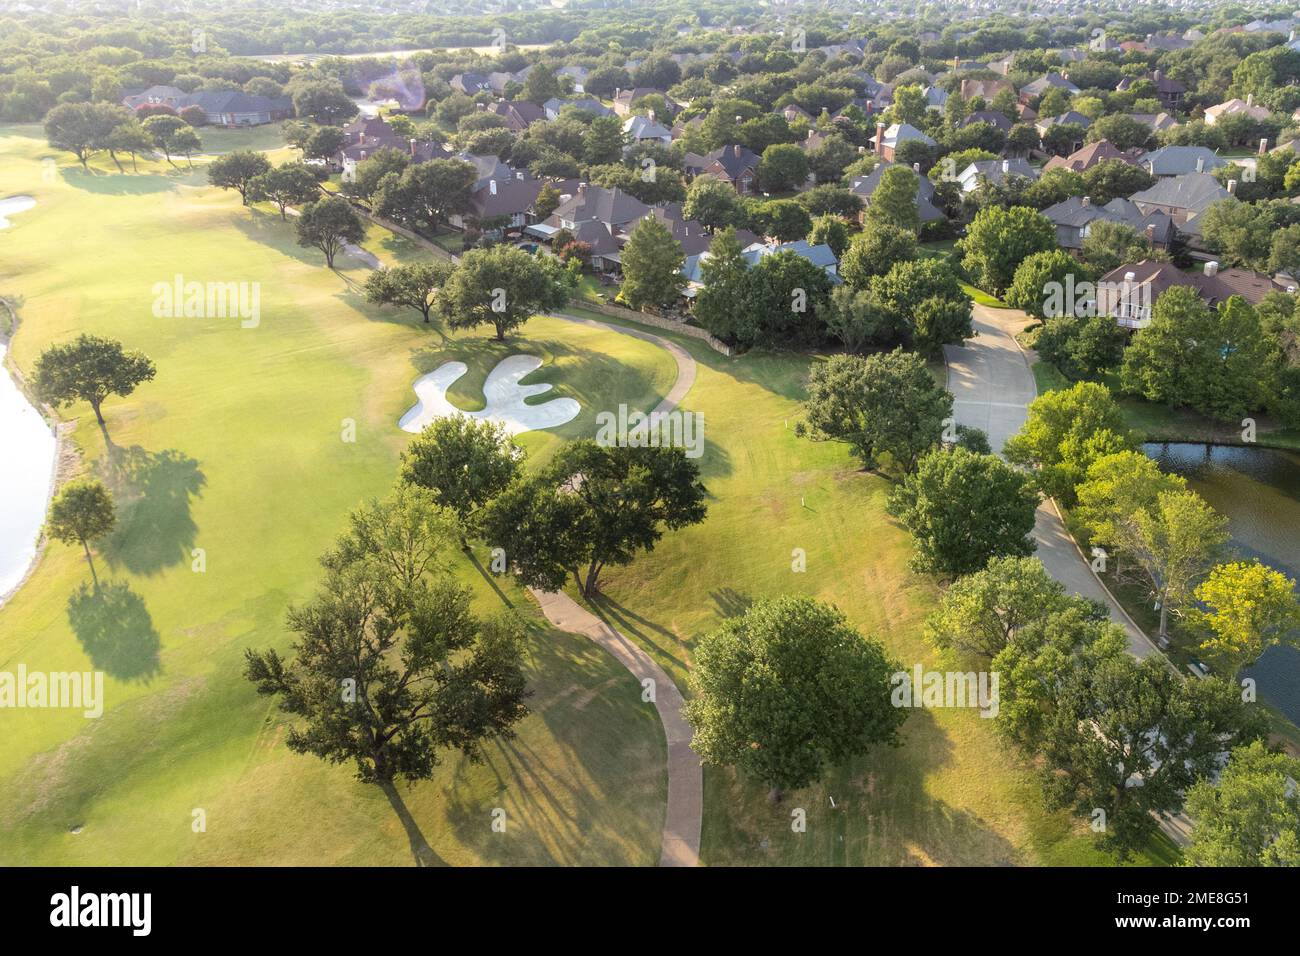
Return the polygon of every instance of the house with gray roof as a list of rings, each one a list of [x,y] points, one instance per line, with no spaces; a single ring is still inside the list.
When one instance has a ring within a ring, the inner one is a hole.
[[[1193,173],[1208,173],[1217,168],[1227,165],[1226,161],[1217,155],[1214,151],[1202,146],[1185,146],[1169,145],[1152,151],[1144,155],[1139,163],[1151,173],[1159,177],[1175,177]]]
[[[998,185],[1006,184],[1014,179],[1032,180],[1038,178],[1040,172],[1024,158],[982,160],[971,163],[957,175],[957,180],[963,193],[973,193],[987,184]]]
[[[1199,225],[1196,221],[1197,217],[1214,203],[1232,197],[1230,190],[1225,188],[1209,173],[1194,172],[1178,176],[1160,179],[1156,184],[1129,197],[1144,214],[1159,210],[1169,215],[1182,232],[1199,236]]]
[[[1177,230],[1171,215],[1155,209],[1146,214],[1132,201],[1121,197],[1103,205],[1093,204],[1088,196],[1068,198],[1043,210],[1041,214],[1052,222],[1056,228],[1058,245],[1078,256],[1093,224],[1099,220],[1119,223],[1128,226],[1147,238],[1154,248],[1166,249],[1174,242]]]
[[[921,223],[943,220],[945,216],[934,204],[935,186],[928,178],[917,173],[918,185],[916,200],[919,219]],[[870,174],[853,178],[849,190],[863,201],[863,209],[859,216],[860,220],[865,216],[866,209],[870,206],[871,197],[879,185],[884,172],[895,163],[881,162]]]
[[[596,99],[589,97],[581,97],[572,99],[551,98],[544,102],[543,108],[547,121],[553,121],[558,119],[564,109],[570,107],[588,112],[600,117],[614,115],[614,111]]]

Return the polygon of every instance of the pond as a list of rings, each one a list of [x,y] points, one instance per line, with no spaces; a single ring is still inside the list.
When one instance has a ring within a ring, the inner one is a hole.
[[[1257,447],[1215,446],[1187,443],[1150,443],[1142,449],[1165,470],[1186,477],[1188,485],[1228,518],[1233,545],[1244,559],[1255,558],[1300,580],[1300,454]],[[1243,672],[1257,681],[1261,696],[1300,725],[1300,652],[1290,647],[1275,647],[1266,652],[1254,667]]]
[[[5,451],[0,457],[0,552],[0,598],[5,597],[20,584],[34,558],[52,484],[56,454],[56,441],[52,430],[6,371],[0,370],[0,447]],[[8,346],[0,340],[0,363]]]

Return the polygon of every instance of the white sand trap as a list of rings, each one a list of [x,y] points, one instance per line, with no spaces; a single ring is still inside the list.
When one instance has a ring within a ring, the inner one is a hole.
[[[455,407],[445,398],[449,387],[469,370],[464,363],[456,361],[446,363],[416,380],[413,386],[419,400],[397,423],[404,431],[417,433],[435,419],[456,415],[488,420],[502,424],[509,435],[557,427],[575,418],[581,410],[579,403],[571,398],[562,398],[536,405],[526,405],[524,399],[549,391],[553,386],[546,383],[519,385],[521,379],[542,365],[541,359],[533,355],[517,354],[503,359],[488,375],[484,385],[485,408],[479,411],[465,412]]]
[[[7,216],[28,211],[36,205],[36,200],[29,196],[10,196],[0,200],[0,229],[8,228],[11,224]]]

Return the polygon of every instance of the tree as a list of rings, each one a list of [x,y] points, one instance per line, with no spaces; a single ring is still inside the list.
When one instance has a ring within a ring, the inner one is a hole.
[[[749,321],[741,327],[747,336],[743,344],[773,346],[814,344],[821,339],[831,286],[831,281],[823,268],[792,250],[786,249],[762,257],[749,271],[745,286],[746,298],[740,306],[748,313]]]
[[[471,208],[471,194],[477,175],[474,165],[459,159],[437,159],[407,167],[398,178],[390,174],[380,181],[374,195],[374,206],[379,215],[434,232],[449,215],[467,213]]]
[[[49,111],[45,118],[44,127],[50,147],[71,151],[81,163],[84,169],[88,169],[87,159],[94,152],[109,147],[113,131],[130,116],[128,112],[112,104],[96,103],[61,103]]]
[[[595,117],[583,135],[583,160],[589,165],[597,165],[620,162],[627,141],[617,116]]]
[[[289,163],[254,176],[248,180],[245,189],[246,202],[270,201],[279,209],[283,220],[287,220],[287,208],[293,204],[302,205],[312,201],[320,196],[320,190],[315,174],[303,163]]]
[[[1137,148],[1145,148],[1152,138],[1151,128],[1127,115],[1121,114],[1100,117],[1087,129],[1086,137],[1089,142],[1099,142],[1105,139],[1121,151]]]
[[[537,198],[534,202],[534,212],[540,221],[549,217],[560,204],[562,200],[562,194],[553,184],[547,183],[539,192]]]
[[[1104,372],[1120,365],[1128,339],[1126,332],[1108,315],[1102,314],[1089,317],[1064,316],[1046,320],[1035,341],[1034,348],[1041,359],[1054,365],[1070,380],[1098,380]]]
[[[520,98],[536,105],[540,106],[550,99],[560,97],[564,93],[553,69],[541,62],[532,66],[524,80]]]
[[[484,249],[472,249],[466,252],[442,286],[440,309],[453,329],[470,328],[489,323],[495,328],[497,341],[504,341],[507,333],[520,327],[534,314],[559,310],[567,304],[571,290],[570,280],[558,261],[534,256],[505,244]]]
[[[1091,270],[1060,248],[1048,251],[1034,253],[1025,258],[1015,270],[1013,280],[1004,297],[1008,306],[1022,310],[1039,319],[1075,314],[1076,301],[1065,301],[1070,293],[1085,283],[1092,283],[1095,278]]]
[[[866,289],[871,278],[888,273],[897,263],[916,260],[918,256],[918,246],[915,232],[905,227],[881,220],[869,219],[859,234],[853,237],[840,260],[839,273],[846,283],[856,289]]]
[[[959,343],[972,336],[970,300],[965,295],[955,274],[946,261],[934,257],[896,263],[885,275],[875,276],[869,280],[869,291],[876,306],[888,315],[895,326],[906,329],[914,347],[925,357],[938,356],[944,343]]]
[[[838,259],[848,247],[850,235],[848,226],[842,218],[831,214],[825,214],[813,219],[812,228],[808,234],[808,242],[813,245],[827,244]]]
[[[1156,178],[1141,167],[1119,159],[1107,159],[1095,165],[1082,173],[1084,184],[1091,201],[1103,205],[1119,197],[1126,197],[1150,187],[1156,182]]]
[[[426,490],[403,486],[388,501],[372,501],[353,514],[350,530],[322,560],[327,576],[312,601],[288,611],[288,627],[298,635],[288,661],[276,651],[245,650],[245,675],[263,695],[278,697],[281,709],[297,719],[284,739],[290,751],[315,755],[334,764],[352,761],[359,781],[387,786],[399,776],[408,780],[428,779],[439,762],[438,749],[454,748],[473,761],[481,759],[484,740],[512,738],[514,725],[525,716],[525,680],[521,665],[522,625],[508,617],[482,623],[471,612],[471,591],[456,584],[447,572],[445,554],[454,539],[455,518],[438,508]]]
[[[88,402],[94,410],[98,424],[103,427],[106,423],[102,413],[102,403],[111,393],[123,397],[132,393],[137,386],[154,378],[156,370],[152,361],[141,352],[127,352],[119,341],[84,333],[72,342],[48,347],[36,360],[34,386],[40,399],[58,408],[81,400]]]
[[[626,444],[604,445],[588,439],[571,442],[558,452],[552,462],[534,477],[517,482],[500,494],[484,511],[482,526],[489,542],[504,548],[507,559],[525,584],[548,591],[558,590],[569,576],[584,596],[591,598],[599,591],[599,575],[606,567],[628,565],[639,551],[652,549],[665,532],[701,522],[706,514],[705,489],[698,479],[698,468],[680,447],[638,445],[631,434]]]
[[[1208,306],[1193,287],[1174,286],[1161,294],[1154,304],[1150,325],[1138,330],[1124,356],[1120,374],[1121,388],[1148,400],[1189,407],[1224,421],[1234,421],[1266,404],[1274,377],[1282,361],[1276,343],[1264,333],[1255,310],[1241,297],[1231,296],[1219,309]]]
[[[435,260],[425,263],[404,264],[374,271],[368,276],[364,287],[367,301],[377,304],[406,306],[420,312],[425,323],[430,323],[430,313],[434,306],[438,290],[443,286],[453,270],[452,264],[444,260]]]
[[[153,148],[153,141],[137,118],[129,117],[116,125],[105,139],[105,147],[117,163],[117,152],[124,152],[130,155],[133,166],[133,171],[138,172],[138,155],[149,154]]]
[[[1231,867],[1254,866],[1300,866],[1300,793],[1294,784],[1300,777],[1300,761],[1281,753],[1271,753],[1260,740],[1234,750],[1217,780],[1201,778],[1187,790],[1185,811],[1195,821],[1184,853],[1184,864],[1194,866]]]
[[[827,332],[842,343],[846,351],[852,354],[860,352],[868,345],[896,345],[907,338],[908,329],[890,311],[881,308],[869,292],[858,290],[847,284],[842,284],[832,289],[825,322]]]
[[[1033,209],[1017,206],[1007,209],[996,206],[986,206],[978,212],[967,230],[966,236],[958,241],[957,246],[963,256],[962,265],[976,286],[994,295],[1001,295],[1009,287],[1020,264],[1033,253],[1053,251],[1058,248],[1055,227],[1052,222]]]
[[[955,648],[991,660],[1015,640],[1022,629],[1076,603],[1095,615],[1104,614],[1104,609],[1087,606],[1089,602],[1067,595],[1064,586],[1050,577],[1039,559],[1032,557],[994,557],[981,569],[957,579],[943,595],[938,609],[926,619],[925,637],[939,649]]]
[[[686,283],[686,276],[681,272],[684,257],[681,244],[658,218],[646,217],[638,223],[622,250],[620,258],[623,276],[619,297],[633,309],[640,309],[646,305],[666,307],[676,303]]]
[[[867,223],[891,225],[915,233],[919,232],[920,224],[917,197],[919,186],[918,176],[909,168],[901,165],[894,165],[884,171],[867,207],[864,218]]]
[[[391,173],[399,177],[411,164],[411,158],[407,152],[393,148],[381,148],[357,164],[351,191],[362,198],[371,199],[378,188],[380,181]]]
[[[1081,250],[1083,258],[1099,276],[1127,263],[1162,257],[1158,251],[1152,248],[1147,239],[1128,225],[1103,219],[1095,219],[1089,225]]]
[[[1242,704],[1239,688],[1215,679],[1184,681],[1159,655],[1139,661],[1127,655],[1114,655],[1089,668],[1076,668],[1056,687],[1053,713],[1042,739],[1045,784],[1050,804],[1066,807],[1093,821],[1101,809],[1105,828],[1100,842],[1123,857],[1146,843],[1158,829],[1156,814],[1172,813],[1183,805],[1183,794],[1197,779],[1212,775],[1223,749],[1261,736],[1262,717]]]
[[[1180,476],[1163,472],[1155,461],[1139,451],[1131,450],[1101,456],[1089,465],[1085,479],[1077,488],[1077,503],[1073,515],[1086,534],[1089,543],[1116,548],[1121,538],[1121,528],[1137,511],[1154,509],[1162,493],[1186,491],[1186,480]],[[1117,554],[1113,571],[1119,575],[1121,556]]]
[[[291,95],[296,116],[309,118],[323,126],[337,126],[355,116],[358,111],[356,104],[352,102],[339,82],[335,81],[310,81],[302,84]]]
[[[476,530],[480,510],[509,486],[518,476],[524,452],[512,443],[501,424],[456,415],[435,419],[408,445],[401,457],[400,481],[430,490],[436,505],[454,512],[466,530]]]
[[[328,268],[334,268],[335,256],[349,244],[355,245],[363,239],[365,230],[363,222],[347,200],[338,196],[329,196],[318,201],[305,204],[301,209],[296,224],[297,239],[300,246],[319,248],[325,256]]]
[[[142,127],[150,137],[154,146],[163,151],[165,159],[174,166],[171,160],[175,138],[182,130],[189,129],[188,125],[178,117],[171,115],[156,115],[145,118],[142,123]]]
[[[189,124],[175,130],[167,139],[167,149],[170,154],[178,154],[186,157],[188,168],[193,169],[192,155],[203,147],[202,140],[194,129]]]
[[[341,128],[334,126],[323,126],[314,130],[304,143],[303,150],[305,157],[323,160],[328,160],[335,156],[347,143],[347,137]]]
[[[809,174],[809,163],[806,155],[798,145],[786,143],[778,143],[770,146],[764,151],[757,170],[759,182],[763,190],[770,192],[789,192],[805,182]]]
[[[805,419],[796,424],[796,434],[816,440],[845,441],[867,468],[894,467],[904,472],[912,471],[921,455],[939,441],[944,421],[952,415],[952,396],[936,383],[920,357],[898,349],[864,358],[842,354],[813,365],[808,378],[808,397],[804,403]]]
[[[1116,545],[1133,561],[1160,613],[1158,637],[1163,641],[1167,636],[1169,611],[1180,611],[1193,596],[1197,583],[1210,568],[1228,540],[1227,520],[1192,490],[1160,492],[1153,507],[1138,510],[1119,523]]]
[[[840,181],[847,166],[857,158],[857,148],[840,134],[831,134],[826,137],[819,146],[808,154],[810,169],[819,183],[835,183]]]
[[[751,227],[764,235],[773,237],[782,242],[792,242],[805,238],[812,227],[811,218],[802,204],[793,199],[777,199],[754,204],[751,208]]]
[[[81,478],[67,482],[51,502],[44,532],[48,536],[68,544],[78,543],[82,545],[97,589],[98,585],[90,544],[108,534],[114,528],[116,517],[112,496],[100,481],[88,478]]]
[[[1213,667],[1234,679],[1243,668],[1253,665],[1266,650],[1275,645],[1300,643],[1300,604],[1296,597],[1294,580],[1257,560],[1225,563],[1215,566],[1195,590],[1193,596],[1200,606],[1189,611],[1190,624],[1206,633],[1199,649]]]
[[[246,150],[237,150],[214,158],[208,166],[208,176],[210,184],[221,188],[238,190],[244,205],[249,204],[249,185],[252,180],[272,170],[271,164],[262,153]]]
[[[1034,526],[1038,496],[1029,477],[993,455],[976,454],[960,446],[949,450],[937,449],[928,453],[891,493],[885,509],[911,533],[916,551],[910,563],[914,570],[954,577],[984,568],[990,558],[1005,556],[1023,557],[1032,553],[1036,546],[1029,536]]]
[[[693,695],[684,712],[693,729],[692,748],[707,765],[734,767],[769,786],[775,799],[782,790],[798,790],[819,780],[827,770],[880,744],[896,745],[906,711],[891,703],[891,678],[902,666],[888,657],[880,642],[863,637],[835,607],[804,597],[788,597],[759,602],[700,639],[690,677]]]
[[[750,327],[754,320],[747,307],[748,295],[749,265],[742,256],[742,249],[733,229],[728,227],[718,232],[710,244],[708,257],[700,259],[701,285],[696,294],[693,312],[696,320],[702,327],[721,340],[732,343],[753,341],[755,333]]]
[[[1075,489],[1082,481],[1091,463],[1106,454],[1134,449],[1137,443],[1127,428],[1122,411],[1104,385],[1081,381],[1070,388],[1051,391],[1038,396],[1030,403],[1025,425],[1005,443],[1004,454],[1009,462],[1036,467],[1036,480],[1045,493],[1070,505],[1075,502]]]

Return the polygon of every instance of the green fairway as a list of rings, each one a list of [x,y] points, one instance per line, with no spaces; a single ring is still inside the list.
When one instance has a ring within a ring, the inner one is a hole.
[[[0,670],[106,670],[106,711],[99,721],[61,710],[6,710],[0,752],[0,864],[410,863],[411,847],[403,820],[379,789],[354,783],[350,770],[286,751],[281,718],[240,675],[244,647],[287,647],[286,606],[309,595],[319,576],[316,561],[359,501],[389,488],[406,435],[395,424],[414,398],[410,383],[430,365],[482,346],[484,330],[443,339],[411,313],[368,306],[356,289],[366,270],[350,259],[331,273],[316,251],[299,248],[277,214],[242,208],[236,194],[206,188],[201,169],[121,176],[99,161],[92,175],[49,151],[36,127],[0,127],[0,195],[29,194],[39,203],[0,234],[0,291],[18,300],[21,325],[10,355],[28,373],[43,346],[85,330],[113,336],[153,357],[159,375],[127,399],[107,402],[108,445],[85,406],[67,410],[86,470],[103,477],[119,499],[119,528],[97,548],[102,594],[74,598],[89,575],[79,550],[53,543],[30,581],[0,613]],[[650,863],[658,858],[665,791],[663,734],[635,679],[588,641],[549,630],[519,589],[489,582],[466,560],[457,574],[474,585],[484,614],[511,603],[534,622],[527,655],[532,711],[514,741],[492,746],[480,767],[449,756],[432,780],[398,792],[436,856],[449,863]],[[671,381],[671,361],[650,346],[607,332],[562,329],[558,319],[528,325],[509,347],[552,358],[565,369],[564,394],[644,402]],[[261,316],[256,328],[241,328],[239,318],[156,318],[153,286],[180,274],[187,280],[259,284]],[[206,833],[191,831],[193,811],[206,812]],[[523,441],[541,450],[556,438],[537,434]],[[506,813],[505,834],[491,828],[495,808]],[[207,570],[194,572],[197,548]]]
[[[242,208],[236,194],[206,188],[204,174],[151,163],[152,175],[85,174],[61,155],[52,174],[36,127],[0,127],[0,195],[31,194],[39,203],[0,236],[0,292],[18,298],[22,323],[10,354],[28,372],[43,346],[85,330],[113,336],[153,357],[159,376],[127,399],[108,401],[109,445],[84,407],[68,410],[87,469],[104,477],[119,498],[121,527],[98,549],[103,595],[69,602],[88,574],[78,550],[52,544],[32,580],[0,614],[0,668],[108,670],[108,710],[98,722],[64,711],[12,711],[0,743],[0,863],[408,863],[422,839],[444,863],[654,863],[666,796],[663,731],[634,678],[588,641],[549,629],[521,589],[482,575],[483,548],[457,569],[485,613],[510,603],[533,623],[528,651],[532,711],[516,740],[492,746],[483,766],[450,757],[430,781],[399,791],[401,802],[351,780],[351,771],[286,751],[283,720],[239,675],[245,646],[286,648],[285,607],[311,594],[319,556],[360,499],[386,491],[407,436],[395,427],[419,375],[453,359],[470,366],[449,396],[466,410],[482,406],[482,380],[503,356],[526,351],[545,363],[524,381],[556,386],[533,401],[576,397],[583,412],[558,430],[520,435],[534,462],[546,459],[564,439],[592,433],[597,412],[652,407],[675,381],[675,361],[655,344],[553,318],[536,318],[502,345],[485,329],[449,334],[407,310],[368,306],[360,290],[367,269],[346,256],[332,273],[272,210]],[[794,429],[810,357],[756,352],[732,360],[684,336],[700,372],[682,407],[705,414],[703,473],[711,509],[704,524],[666,535],[653,552],[604,573],[600,614],[648,649],[683,688],[697,637],[758,598],[798,592],[836,603],[863,632],[879,637],[905,666],[956,667],[922,642],[919,624],[938,598],[934,582],[905,570],[911,544],[882,510],[889,483],[859,470],[843,447],[795,438]],[[707,769],[702,859],[711,864],[1085,864],[1114,862],[1069,815],[1047,812],[1030,769],[974,711],[913,711],[898,749],[882,749],[834,771],[820,784],[770,805],[763,786]],[[186,280],[259,283],[261,323],[242,329],[238,318],[155,318],[152,287],[180,273]],[[419,247],[371,227],[363,245],[386,262],[419,260]],[[792,832],[791,810],[807,810],[807,833]],[[205,811],[207,832],[191,832],[193,811]],[[491,829],[495,808],[506,811],[506,833]],[[806,553],[807,571],[792,570],[796,548]],[[200,548],[207,570],[190,570]]]

